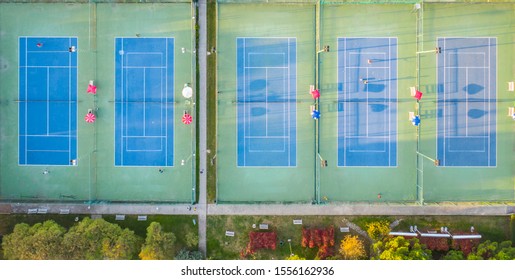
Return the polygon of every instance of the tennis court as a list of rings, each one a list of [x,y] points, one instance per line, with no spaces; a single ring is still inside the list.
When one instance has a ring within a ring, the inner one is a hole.
[[[341,87],[338,92],[339,111],[338,118],[338,166],[396,166],[397,160],[397,128],[397,113],[396,109],[397,93],[397,69],[396,65],[397,57],[397,38],[338,38],[338,83]]]
[[[174,38],[116,38],[116,79],[117,83],[115,108],[116,112],[116,123],[115,166],[173,166],[173,116],[174,58]]]
[[[71,165],[72,159],[77,158],[77,123],[76,119],[77,105],[77,53],[70,51],[72,47],[77,47],[77,38],[53,37],[19,37],[19,44],[19,119],[19,165]]]
[[[496,73],[497,49],[496,38],[438,38],[438,44],[442,49],[442,54],[438,55],[438,81],[442,86],[438,88],[438,108],[442,113],[438,118],[438,157],[441,166],[496,166]]]
[[[238,135],[238,166],[296,166],[296,42],[295,38],[237,38],[238,50]]]
[[[78,202],[90,203],[143,202],[190,203],[195,200],[196,185],[195,180],[195,123],[183,124],[181,120],[185,110],[195,117],[195,107],[191,97],[187,98],[182,95],[184,84],[195,86],[194,61],[194,27],[192,3],[188,1],[169,3],[122,3],[110,1],[96,1],[69,3],[7,3],[3,1],[0,10],[0,87],[2,108],[0,112],[1,153],[0,172],[0,198],[4,200]],[[94,84],[96,91],[89,90]]]

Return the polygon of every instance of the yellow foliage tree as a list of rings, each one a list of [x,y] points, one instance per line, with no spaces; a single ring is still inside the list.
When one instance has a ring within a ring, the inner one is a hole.
[[[390,231],[389,222],[384,220],[383,221],[379,221],[373,222],[367,224],[367,232],[368,234],[373,240],[378,241],[389,234]]]
[[[366,256],[366,254],[364,246],[363,241],[359,239],[357,235],[347,235],[341,242],[339,251],[344,259],[347,260],[355,260],[364,259]]]

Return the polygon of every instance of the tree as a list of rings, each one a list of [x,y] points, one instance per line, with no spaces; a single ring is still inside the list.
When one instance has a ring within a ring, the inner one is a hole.
[[[186,245],[190,248],[194,248],[198,246],[199,239],[198,234],[192,231],[191,231],[187,233],[186,233],[185,237],[185,241]]]
[[[181,249],[177,255],[175,256],[175,260],[202,260],[203,258],[203,256],[201,252],[197,251],[190,251],[186,249]]]
[[[141,245],[141,240],[135,235],[133,231],[126,229],[121,229],[118,225],[110,223],[102,219],[94,219],[86,218],[74,226],[64,235],[63,246],[65,250],[67,259],[90,260],[117,259],[134,259]]]
[[[373,240],[378,241],[389,234],[390,230],[389,222],[387,221],[375,221],[377,222],[372,222],[367,224],[367,232],[368,234]]]
[[[450,250],[443,258],[443,260],[464,260],[465,258],[463,252],[459,250]]]
[[[506,241],[499,243],[488,240],[479,244],[475,251],[468,255],[467,259],[472,260],[515,260],[515,248],[512,247],[512,241]]]
[[[420,243],[418,239],[414,238],[408,240],[401,236],[396,236],[398,237],[388,239],[384,241],[378,241],[373,245],[374,249],[380,260],[429,260],[431,257],[431,251],[427,249]]]
[[[42,223],[38,223],[32,226],[32,227],[25,223],[17,224],[14,229],[13,233],[6,235],[3,239],[2,245],[4,252],[4,258],[14,260],[50,260],[63,259],[63,252],[61,246],[66,229],[51,220]]]
[[[152,222],[147,229],[147,234],[144,245],[142,247],[139,256],[142,260],[170,260],[174,258],[174,244],[176,240],[175,235],[171,232],[164,232],[161,225],[157,222]]]
[[[366,254],[364,246],[363,241],[359,239],[357,235],[347,235],[341,242],[339,251],[343,258],[343,259],[348,260],[355,260],[364,259],[366,256]]]

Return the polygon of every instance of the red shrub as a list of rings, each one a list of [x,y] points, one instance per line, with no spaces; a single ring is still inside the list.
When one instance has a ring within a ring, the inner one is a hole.
[[[276,248],[277,234],[274,232],[249,232],[249,242],[247,246],[239,255],[243,258],[247,256],[254,254],[256,250],[263,249],[270,249],[275,250]]]
[[[317,253],[316,259],[324,260],[329,257],[333,255],[333,248],[325,245],[324,245],[320,247]]]
[[[307,247],[311,248],[318,247],[319,249],[317,256],[320,259],[324,259],[333,254],[332,248],[335,244],[334,237],[334,227],[331,226],[325,229],[308,229],[302,228],[302,241],[301,243],[302,247]]]
[[[461,250],[466,258],[478,245],[480,243],[480,239],[453,239],[452,242],[452,248],[455,250]]]
[[[307,229],[303,228],[302,231],[302,237],[301,246],[304,247],[308,247],[309,243],[309,242],[311,239],[310,231]]]
[[[434,251],[445,251],[445,252],[449,250],[449,240],[448,238],[428,237],[420,237],[419,239],[421,244],[425,244],[429,250]]]

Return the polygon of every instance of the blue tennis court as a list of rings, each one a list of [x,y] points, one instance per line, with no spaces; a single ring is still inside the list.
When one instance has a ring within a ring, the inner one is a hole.
[[[238,166],[296,166],[296,38],[237,38],[237,92],[238,114]]]
[[[338,166],[384,166],[388,167],[397,166],[397,38],[338,38]]]
[[[174,38],[116,38],[115,58],[116,68],[115,78],[116,84],[115,99],[115,166],[173,166],[174,148]]]
[[[496,58],[496,38],[438,38],[438,46],[442,48],[442,53],[438,55],[438,106],[439,113],[438,118],[438,157],[441,166],[496,166]]]
[[[76,50],[78,46],[76,37],[19,37],[19,157],[19,165],[72,165],[71,160],[77,158],[77,55]]]

